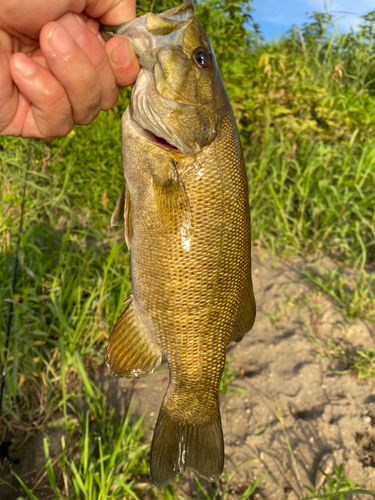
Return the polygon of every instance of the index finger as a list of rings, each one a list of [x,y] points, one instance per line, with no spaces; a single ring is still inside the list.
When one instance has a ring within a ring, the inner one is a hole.
[[[35,2],[35,0],[23,0],[23,5],[21,9],[18,5],[19,2],[13,1],[2,2],[0,12],[0,29],[5,25],[7,33],[10,30],[27,36],[34,40],[38,40],[40,31],[44,25],[51,21],[55,21],[67,12],[72,12],[78,14],[85,12],[91,17],[99,19],[102,24],[109,24],[116,25],[136,18],[135,0],[49,0],[48,4],[44,2]]]
[[[117,25],[135,18],[136,16],[136,0],[86,0],[87,4],[85,11],[89,16],[100,20],[101,24],[113,25]]]

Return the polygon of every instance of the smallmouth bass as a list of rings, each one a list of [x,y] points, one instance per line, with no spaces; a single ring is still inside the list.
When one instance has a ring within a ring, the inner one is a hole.
[[[151,477],[156,486],[161,487],[172,481],[188,467],[211,482],[217,480],[223,470],[224,448],[218,397],[218,392],[226,355],[226,347],[231,340],[239,342],[252,327],[255,319],[255,305],[251,277],[250,220],[246,171],[237,129],[209,39],[195,17],[192,1],[188,1],[159,15],[150,13],[117,27],[102,27],[104,36],[123,35],[131,41],[141,67],[132,94],[131,101],[122,118],[122,157],[125,186],[117,202],[111,221],[114,226],[125,218],[125,238],[131,255],[132,294],[126,301],[126,308],[114,327],[107,345],[106,361],[112,375],[138,378],[151,374],[157,369],[164,354],[169,364],[170,378],[156,425],[151,448]]]

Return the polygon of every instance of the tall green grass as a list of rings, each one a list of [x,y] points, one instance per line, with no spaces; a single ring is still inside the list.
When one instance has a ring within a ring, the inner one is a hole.
[[[375,229],[374,209],[375,205],[375,147],[371,142],[356,143],[357,133],[353,134],[347,143],[333,146],[323,141],[310,141],[303,137],[298,143],[290,144],[286,137],[279,138],[277,133],[268,129],[264,134],[262,142],[257,140],[245,150],[251,183],[250,202],[252,210],[253,237],[264,245],[273,247],[279,252],[309,254],[318,252],[331,255],[351,264],[361,265],[364,243],[368,257],[367,265],[373,262],[375,249],[374,245]]]

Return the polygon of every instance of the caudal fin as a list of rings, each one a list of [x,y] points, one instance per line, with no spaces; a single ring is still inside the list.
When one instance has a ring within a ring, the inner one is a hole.
[[[166,485],[175,479],[177,475],[183,473],[185,469],[190,468],[202,477],[210,481],[216,481],[222,473],[224,460],[224,446],[219,407],[216,414],[209,421],[202,425],[189,425],[175,420],[163,405],[159,415],[153,438],[151,450],[151,476],[155,485],[160,488]]]

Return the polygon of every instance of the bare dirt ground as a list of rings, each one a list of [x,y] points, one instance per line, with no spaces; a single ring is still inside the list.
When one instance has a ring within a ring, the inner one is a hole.
[[[253,330],[247,334],[240,344],[230,344],[227,357],[236,359],[230,365],[237,375],[228,392],[220,397],[226,456],[225,471],[228,475],[245,460],[230,483],[231,499],[237,499],[252,481],[268,471],[253,498],[269,500],[295,500],[308,493],[301,485],[314,486],[319,461],[325,453],[332,452],[337,465],[344,464],[345,477],[367,487],[375,489],[375,381],[359,380],[352,374],[340,375],[334,372],[343,368],[337,361],[319,355],[309,339],[312,335],[323,345],[340,341],[353,350],[375,346],[375,325],[359,320],[350,322],[336,310],[331,300],[311,285],[301,273],[302,270],[316,270],[320,267],[330,268],[334,264],[329,259],[309,261],[298,258],[287,261],[278,259],[274,261],[269,254],[256,251],[253,255],[253,275],[257,305],[257,320]],[[133,411],[139,414],[147,409],[146,420],[157,416],[168,381],[168,370],[161,370],[147,378],[139,380],[118,379],[111,377],[104,366],[94,378],[101,384],[110,404],[115,406],[118,417],[124,415],[130,400],[134,395]],[[14,469],[21,477],[37,467],[43,467],[42,436],[28,442],[18,454],[25,458]],[[187,499],[200,496],[190,472],[179,481],[179,493]],[[278,415],[283,420],[295,461],[294,465]],[[0,493],[1,500],[12,500],[17,497]],[[8,473],[0,470],[0,478],[9,479]]]

